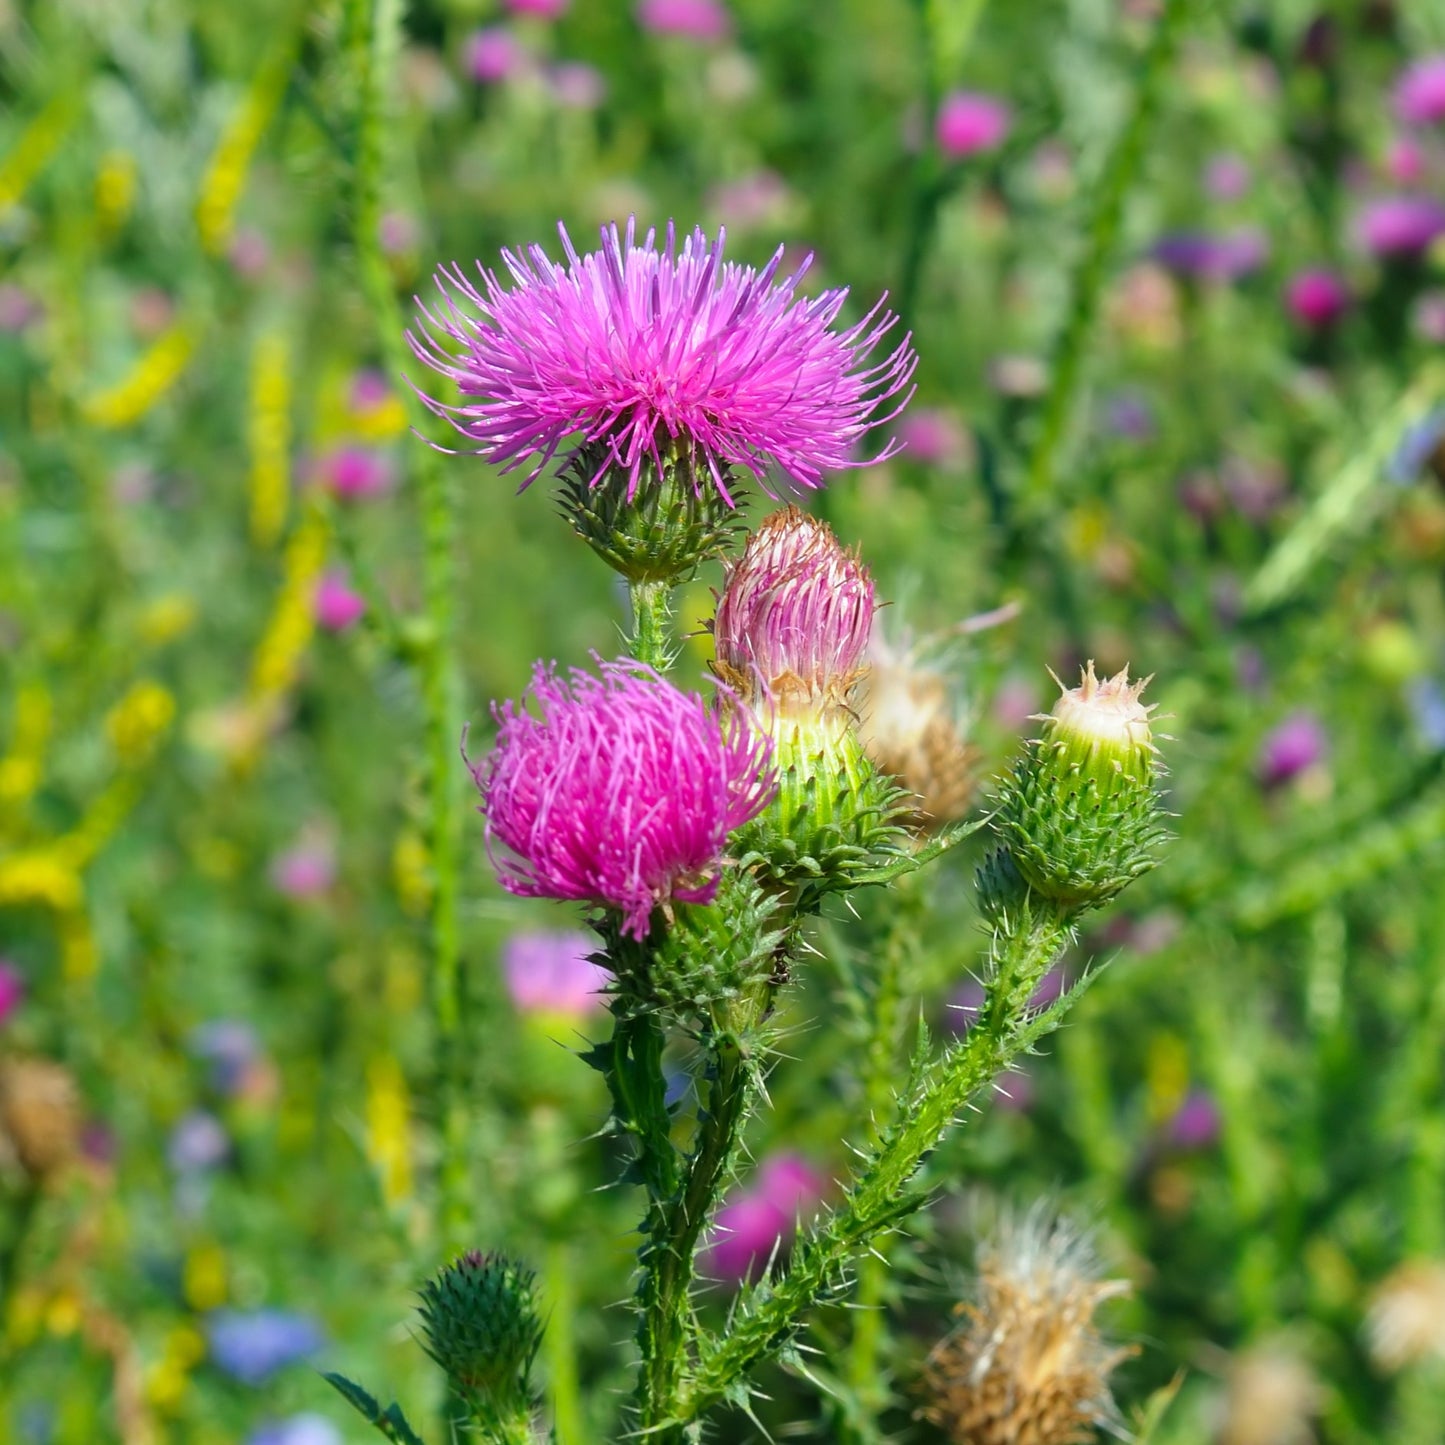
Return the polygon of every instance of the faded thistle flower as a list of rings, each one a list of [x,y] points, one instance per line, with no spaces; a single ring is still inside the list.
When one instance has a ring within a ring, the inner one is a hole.
[[[1095,1426],[1117,1431],[1121,1422],[1109,1385],[1110,1373],[1136,1350],[1111,1344],[1097,1328],[1093,1316],[1103,1302],[1129,1293],[1127,1282],[1101,1279],[1091,1237],[1067,1218],[1037,1206],[1021,1217],[1006,1214],[979,1248],[976,1300],[958,1307],[963,1321],[929,1355],[922,1381],[927,1400],[919,1413],[960,1445],[1068,1445],[1087,1440]]]
[[[505,473],[527,465],[524,488],[561,455],[565,505],[579,534],[630,580],[668,580],[684,575],[728,536],[740,468],[769,490],[772,480],[806,490],[820,487],[827,471],[862,465],[854,454],[884,403],[907,385],[916,361],[907,336],[879,361],[869,361],[896,319],[878,304],[851,329],[833,329],[848,295],[844,288],[803,299],[796,290],[808,263],[780,281],[781,247],[761,272],[723,260],[724,231],[713,241],[697,228],[680,242],[670,222],[660,249],[653,229],[637,244],[634,220],[603,228],[601,250],[580,256],[559,226],[566,266],[552,262],[539,244],[503,256],[513,285],[484,270],[475,286],[455,264],[436,273],[440,301],[433,310],[419,304],[419,325],[407,336],[418,359],[455,383],[462,400],[424,399]],[[894,453],[890,442],[873,461]]]
[[[582,901],[619,911],[622,932],[640,941],[650,933],[654,910],[679,902],[709,903],[717,892],[720,860],[728,835],[765,807],[775,788],[766,739],[636,664],[604,663],[598,678],[575,668],[567,681],[539,663],[528,695],[536,714],[508,702],[493,710],[500,731],[495,748],[472,772],[482,796],[488,850],[503,886],[517,895]]]
[[[49,1059],[13,1057],[0,1061],[0,1153],[12,1155],[31,1178],[41,1183],[55,1176],[71,1161],[77,1150],[81,1126],[80,1097],[72,1074],[62,1065]]]
[[[1064,688],[1051,713],[1040,719],[1045,725],[1001,788],[994,826],[1008,859],[993,855],[983,874],[983,904],[996,917],[1013,902],[1007,880],[1015,876],[1029,890],[1071,914],[1102,904],[1155,864],[1157,847],[1164,837],[1155,780],[1160,770],[1148,715],[1154,708],[1139,700],[1148,680],[1130,682],[1127,668],[1102,681],[1089,663],[1077,688]]]
[[[890,837],[897,788],[876,773],[857,736],[854,692],[867,670],[867,650],[877,603],[872,578],[856,551],[844,548],[827,525],[791,506],[770,515],[750,538],[741,557],[729,570],[713,624],[716,673],[771,734],[779,780],[777,802],[749,833],[747,842],[783,874],[806,874],[823,886],[846,886],[845,873]]]
[[[1286,1340],[1274,1337],[1251,1346],[1230,1360],[1217,1438],[1218,1445],[1308,1445],[1316,1439],[1310,1423],[1323,1404],[1323,1390],[1311,1367]]]
[[[1445,1260],[1415,1259],[1401,1264],[1377,1286],[1372,1295],[1365,1327],[1366,1339],[1371,1358],[1381,1370],[1391,1374],[1427,1360],[1445,1361]]]

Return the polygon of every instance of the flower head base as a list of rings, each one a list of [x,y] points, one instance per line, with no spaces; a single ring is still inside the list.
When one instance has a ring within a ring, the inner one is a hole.
[[[435,312],[419,306],[420,324],[408,337],[417,358],[457,384],[462,404],[426,401],[505,473],[531,462],[523,487],[536,478],[569,441],[601,444],[592,485],[611,467],[624,473],[628,498],[658,482],[677,443],[694,460],[696,485],[710,486],[730,503],[730,469],[739,468],[805,489],[820,487],[825,471],[860,465],[853,454],[883,403],[907,385],[916,361],[907,336],[880,362],[867,361],[895,320],[878,305],[851,329],[833,330],[848,293],[834,289],[808,300],[795,294],[805,266],[779,282],[782,248],[761,272],[723,260],[724,233],[714,243],[699,228],[679,242],[670,223],[660,250],[653,230],[638,245],[633,221],[622,234],[615,225],[603,229],[601,250],[580,256],[560,227],[567,265],[554,264],[539,245],[503,256],[514,285],[508,290],[493,272],[482,271],[479,289],[456,266],[436,273],[442,302]]]
[[[1139,701],[1147,680],[1131,683],[1126,670],[1101,682],[1089,663],[1077,688],[1063,690],[1043,729],[1003,785],[993,825],[1004,845],[1005,858],[993,857],[979,876],[984,906],[996,924],[1017,901],[1017,884],[1071,914],[1101,905],[1154,865],[1157,845],[1163,839],[1155,781],[1159,768],[1148,717],[1153,707]]]
[[[537,1304],[534,1272],[502,1255],[471,1250],[455,1260],[421,1288],[420,1313],[426,1348],[458,1388],[490,1398],[501,1410],[530,1399],[529,1375],[543,1332]]]
[[[620,911],[623,933],[641,941],[650,933],[654,909],[680,902],[710,902],[717,892],[719,862],[728,835],[764,808],[774,789],[767,742],[736,719],[725,719],[696,696],[683,693],[648,669],[632,664],[603,664],[600,679],[575,669],[567,682],[539,663],[529,693],[538,715],[507,703],[493,710],[500,729],[496,748],[472,773],[481,791],[488,850],[504,887],[517,895],[583,901]]]
[[[934,1349],[925,1368],[924,1385],[930,1398],[920,1414],[962,1445],[1009,1445],[1026,1440],[1041,1445],[1066,1445],[1089,1438],[1094,1426],[1117,1430],[1121,1422],[1109,1388],[1108,1375],[1135,1351],[1107,1343],[1094,1324],[1094,1313],[1103,1302],[1130,1292],[1126,1282],[1100,1280],[1091,1240],[1070,1221],[1035,1207],[1022,1220],[1006,1217],[978,1252],[978,1289],[976,1302],[960,1307],[963,1323]]]

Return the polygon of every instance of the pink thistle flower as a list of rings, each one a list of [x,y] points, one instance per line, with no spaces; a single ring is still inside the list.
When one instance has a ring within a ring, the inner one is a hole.
[[[233,269],[244,280],[256,280],[264,273],[271,260],[271,248],[265,234],[255,228],[243,228],[237,231],[229,247],[227,257]]]
[[[1237,155],[1225,153],[1212,157],[1206,165],[1203,179],[1204,189],[1211,198],[1226,202],[1241,199],[1247,192],[1251,183],[1251,172],[1247,163]]]
[[[340,498],[351,500],[377,496],[390,490],[395,482],[395,470],[389,457],[383,453],[360,447],[342,447],[318,459],[316,469],[324,483]]]
[[[505,26],[482,27],[471,34],[464,45],[463,62],[465,71],[477,84],[494,84],[505,79],[517,70],[525,56],[514,35]]]
[[[559,225],[567,266],[552,263],[539,245],[503,255],[515,286],[506,291],[494,273],[483,270],[480,291],[455,266],[438,271],[439,314],[419,306],[421,325],[407,337],[418,359],[456,383],[466,401],[457,406],[422,398],[505,473],[532,461],[523,489],[538,477],[569,437],[603,446],[606,465],[625,468],[632,498],[648,465],[661,475],[664,451],[688,448],[724,499],[730,501],[725,467],[739,465],[765,482],[770,468],[803,489],[820,487],[824,471],[864,465],[852,455],[880,405],[906,385],[917,361],[907,336],[881,363],[863,364],[896,319],[878,306],[842,334],[831,329],[846,299],[846,288],[801,300],[795,289],[809,262],[775,285],[782,248],[761,272],[723,261],[724,231],[714,244],[697,228],[678,247],[671,223],[660,251],[650,229],[639,247],[631,220],[622,235],[615,225],[602,229],[602,250],[580,257]],[[460,355],[445,348],[438,336],[460,345]],[[894,454],[890,442],[875,461]]]
[[[1421,254],[1445,232],[1445,205],[1434,198],[1421,195],[1403,194],[1383,198],[1372,203],[1363,210],[1358,221],[1358,235],[1365,248],[1383,258]]]
[[[590,111],[600,108],[607,96],[607,80],[597,68],[584,62],[562,62],[552,67],[547,73],[546,78],[549,90],[556,104],[563,109]]]
[[[1411,136],[1400,136],[1391,141],[1385,156],[1384,171],[1392,183],[1406,187],[1419,185],[1425,178],[1426,170],[1425,152],[1417,139]]]
[[[1010,111],[1004,103],[990,95],[959,90],[950,93],[942,99],[936,118],[935,132],[938,145],[943,154],[953,159],[963,159],[996,149],[1007,136],[1011,123]]]
[[[792,506],[770,514],[750,537],[741,557],[731,568],[718,603],[713,630],[718,674],[745,698],[805,712],[838,710],[863,672],[877,603],[872,578],[856,552],[844,548],[826,524]]]
[[[767,1264],[781,1243],[793,1233],[800,1215],[822,1200],[827,1188],[825,1180],[810,1163],[796,1154],[779,1154],[765,1161],[750,1184],[734,1191],[718,1211],[706,1247],[706,1272],[735,1283],[746,1279]]]
[[[1311,329],[1323,330],[1337,322],[1350,305],[1350,292],[1344,281],[1332,271],[1322,268],[1309,268],[1298,273],[1289,281],[1285,293],[1286,304],[1290,313],[1297,322]]]
[[[1258,761],[1258,777],[1265,788],[1274,788],[1321,762],[1328,751],[1328,742],[1323,726],[1314,715],[1301,712],[1288,717],[1267,735],[1262,745]]]
[[[1397,82],[1393,97],[1396,114],[1402,122],[1412,125],[1427,125],[1445,120],[1445,53],[1423,58],[1406,68]]]
[[[492,710],[500,731],[495,749],[472,773],[481,792],[488,851],[504,888],[517,895],[589,902],[618,909],[623,915],[622,931],[641,941],[649,934],[653,909],[677,902],[709,903],[717,892],[719,864],[728,834],[764,809],[776,786],[768,742],[746,726],[729,724],[699,696],[683,693],[649,669],[630,663],[606,663],[599,679],[576,669],[565,682],[547,665],[537,664],[529,692],[538,716],[508,702]]]
[[[351,587],[348,575],[344,570],[332,569],[324,573],[317,586],[314,598],[315,617],[319,626],[328,631],[337,632],[346,630],[362,617],[367,609],[364,598]]]
[[[22,1003],[26,992],[24,977],[18,968],[8,960],[0,959],[0,1024],[4,1024]]]
[[[725,40],[731,32],[731,19],[725,7],[716,0],[640,0],[636,13],[640,25],[653,34],[679,36],[700,41],[713,42]]]
[[[304,836],[296,845],[276,857],[271,868],[271,881],[278,891],[293,899],[300,900],[320,896],[329,891],[335,881],[337,868],[334,848],[328,838],[314,832]]]
[[[503,946],[502,967],[509,996],[519,1012],[583,1016],[597,1009],[603,1001],[603,994],[611,976],[608,970],[591,960],[597,946],[586,933],[529,931],[513,935]]]
[[[899,423],[899,441],[911,460],[926,465],[934,465],[957,470],[966,464],[971,454],[971,438],[953,412],[938,408],[915,408]]]

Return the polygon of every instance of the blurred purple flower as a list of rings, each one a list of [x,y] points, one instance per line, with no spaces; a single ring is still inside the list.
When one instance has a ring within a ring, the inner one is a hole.
[[[43,306],[28,290],[16,284],[7,282],[0,285],[0,334],[17,334],[23,332],[43,315]]]
[[[479,28],[469,36],[464,46],[464,66],[467,74],[479,84],[493,84],[504,80],[518,69],[524,58],[524,53],[519,43],[510,30],[500,26]]]
[[[1199,281],[1229,282],[1240,280],[1258,270],[1268,258],[1269,244],[1267,234],[1257,228],[1248,227],[1222,233],[1199,230],[1183,230],[1163,235],[1151,249],[1152,258],[1180,277]]]
[[[346,446],[324,454],[314,462],[313,471],[336,496],[349,501],[377,496],[390,490],[395,483],[396,473],[392,460],[386,453],[358,446]]]
[[[1234,660],[1236,677],[1241,687],[1250,692],[1261,692],[1268,682],[1268,669],[1263,654],[1255,647],[1245,644],[1236,649]]]
[[[1425,177],[1426,166],[1424,150],[1414,137],[1400,136],[1392,140],[1387,150],[1384,165],[1385,173],[1393,184],[1408,187],[1419,185]]]
[[[1435,198],[1422,195],[1401,194],[1378,199],[1363,208],[1357,222],[1357,233],[1361,242],[1369,251],[1382,258],[1417,255],[1429,248],[1445,231],[1445,204]]]
[[[239,276],[246,280],[256,280],[264,273],[271,259],[271,248],[264,234],[255,228],[241,228],[235,234],[228,249],[227,256],[232,267]]]
[[[313,1412],[305,1412],[259,1428],[247,1436],[245,1445],[344,1445],[344,1439],[339,1429],[325,1417]]]
[[[254,1030],[247,1024],[239,1020],[217,1019],[200,1025],[190,1034],[189,1045],[192,1054],[210,1064],[212,1087],[224,1094],[234,1094],[242,1085],[248,1072],[260,1057],[260,1049]]]
[[[1251,172],[1247,163],[1239,156],[1227,153],[1214,156],[1206,164],[1204,175],[1204,189],[1211,198],[1220,201],[1231,201],[1241,199],[1248,191],[1251,181]]]
[[[503,887],[514,894],[604,904],[622,912],[622,931],[640,940],[648,936],[654,907],[669,901],[710,903],[717,891],[719,862],[728,834],[761,811],[777,786],[766,740],[746,727],[728,727],[700,696],[684,693],[649,670],[627,663],[602,664],[600,679],[575,668],[565,681],[539,662],[528,694],[538,716],[509,701],[493,709],[499,736],[493,752],[471,771],[482,795],[487,848]]]
[[[1410,324],[1415,334],[1425,341],[1437,344],[1445,343],[1445,291],[1431,290],[1421,294],[1415,301],[1411,311]]]
[[[1035,1012],[1043,1011],[1057,1001],[1071,985],[1072,981],[1065,967],[1060,964],[1054,964],[1048,971],[1035,988],[1027,1003],[1028,1010]]]
[[[1406,68],[1397,81],[1393,98],[1395,112],[1402,122],[1412,125],[1429,125],[1445,119],[1445,53],[1423,57]]]
[[[1399,485],[1410,485],[1418,479],[1433,456],[1445,441],[1445,408],[1438,408],[1406,430],[1385,468],[1386,478]]]
[[[599,109],[606,98],[608,86],[605,77],[597,68],[584,62],[570,61],[556,64],[548,70],[546,77],[549,91],[560,108],[587,111]]]
[[[600,251],[580,257],[559,225],[567,266],[553,264],[539,244],[519,255],[503,252],[514,286],[506,290],[494,273],[483,270],[478,290],[456,265],[435,275],[442,302],[435,312],[422,307],[408,339],[417,358],[460,387],[462,405],[426,399],[504,473],[532,462],[524,487],[537,478],[570,437],[605,445],[607,464],[627,470],[631,494],[669,446],[689,446],[723,498],[729,499],[723,468],[738,465],[765,482],[771,471],[804,490],[822,486],[825,471],[866,465],[853,454],[882,404],[906,387],[917,361],[906,336],[880,363],[866,361],[896,320],[878,305],[842,334],[831,329],[846,300],[846,290],[831,290],[807,301],[795,294],[804,269],[775,285],[782,249],[761,272],[723,261],[723,231],[715,243],[698,228],[680,242],[670,223],[659,251],[655,232],[648,231],[639,246],[631,219],[624,233],[606,226]],[[873,461],[893,454],[892,442]]]
[[[1137,391],[1120,391],[1108,398],[1105,405],[1104,422],[1106,430],[1112,435],[1134,441],[1149,441],[1157,434],[1157,424],[1153,410],[1145,396]]]
[[[776,171],[761,167],[736,180],[720,184],[709,192],[706,204],[707,213],[718,218],[734,231],[746,231],[777,224],[786,211],[791,199],[791,193],[786,183]]]
[[[1336,323],[1349,307],[1351,298],[1347,285],[1336,273],[1325,268],[1315,267],[1298,272],[1288,282],[1285,293],[1286,304],[1292,317],[1303,326],[1317,330],[1327,329]]]
[[[1212,1146],[1219,1136],[1221,1125],[1220,1111],[1212,1096],[1204,1090],[1190,1090],[1168,1123],[1166,1132],[1168,1141],[1173,1147],[1183,1150],[1201,1150]]]
[[[4,1024],[23,1002],[26,990],[24,976],[16,965],[6,959],[0,958],[0,1025]]]
[[[1328,748],[1327,737],[1319,720],[1312,714],[1299,712],[1285,719],[1265,737],[1260,751],[1257,769],[1260,782],[1267,788],[1276,787],[1323,760]]]
[[[954,412],[940,408],[914,407],[900,420],[897,433],[900,445],[907,453],[909,459],[924,465],[934,465],[952,470],[965,466],[970,454],[970,436]]]
[[[318,582],[314,596],[314,607],[317,624],[325,630],[333,632],[345,631],[364,615],[366,610],[365,599],[350,585],[349,574],[343,569],[333,568],[327,570]]]
[[[996,97],[982,93],[957,90],[944,95],[938,109],[934,132],[942,154],[952,159],[963,159],[996,149],[1006,138],[1012,122],[1008,106]]]
[[[302,838],[298,843],[275,858],[270,871],[271,881],[278,891],[293,899],[306,899],[324,894],[332,887],[336,877],[335,850],[328,838],[314,834]]]
[[[675,35],[708,42],[725,40],[731,32],[732,24],[728,10],[717,0],[639,0],[636,11],[638,22],[645,29],[655,34]]]
[[[352,410],[359,413],[369,413],[377,410],[389,402],[394,395],[383,371],[373,367],[358,369],[352,378],[349,395],[349,403]]]
[[[998,1075],[994,1081],[993,1092],[999,1108],[1012,1113],[1025,1113],[1033,1104],[1036,1094],[1036,1088],[1032,1075],[1024,1068],[1016,1066]]]
[[[987,999],[987,993],[983,984],[977,979],[969,978],[959,985],[949,996],[945,1006],[944,1025],[956,1034],[965,1034],[976,1023]]]
[[[251,1311],[217,1310],[206,1319],[205,1326],[212,1360],[220,1370],[244,1384],[258,1387],[284,1367],[312,1356],[325,1345],[325,1336],[316,1320],[302,1314],[276,1309],[260,1309]]]
[[[733,1191],[718,1211],[705,1248],[705,1272],[738,1283],[765,1266],[781,1243],[791,1236],[801,1216],[824,1198],[827,1182],[808,1161],[795,1154],[779,1154],[765,1161],[749,1183]]]
[[[213,1114],[203,1110],[193,1110],[184,1115],[171,1130],[167,1143],[167,1159],[172,1171],[181,1176],[204,1174],[224,1163],[229,1156],[231,1147],[230,1139],[223,1125]]]
[[[1415,678],[1407,684],[1405,692],[1407,704],[1418,733],[1427,746],[1434,750],[1445,750],[1445,691],[1435,679]]]
[[[422,238],[421,224],[416,217],[406,212],[388,211],[381,217],[378,227],[378,242],[383,254],[394,256],[414,251],[419,245]]]
[[[523,1013],[542,1013],[581,1016],[599,1009],[605,1001],[603,992],[611,978],[609,971],[591,960],[599,945],[586,933],[529,931],[512,935],[502,947],[502,966],[508,992],[516,1008]]]

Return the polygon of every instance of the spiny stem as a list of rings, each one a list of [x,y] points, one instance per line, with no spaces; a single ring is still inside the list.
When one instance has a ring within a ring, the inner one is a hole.
[[[1087,239],[1072,279],[1069,312],[1052,357],[1051,378],[1038,435],[1021,498],[1024,524],[1032,524],[1051,502],[1057,458],[1073,409],[1083,362],[1093,330],[1107,269],[1117,245],[1125,202],[1139,172],[1165,80],[1191,0],[1168,0],[1147,49],[1133,111],[1113,146],[1098,185],[1096,202],[1087,228]]]
[[[663,673],[671,668],[673,658],[669,645],[671,612],[671,586],[660,582],[636,582],[629,585],[633,622],[630,650],[635,659]]]

